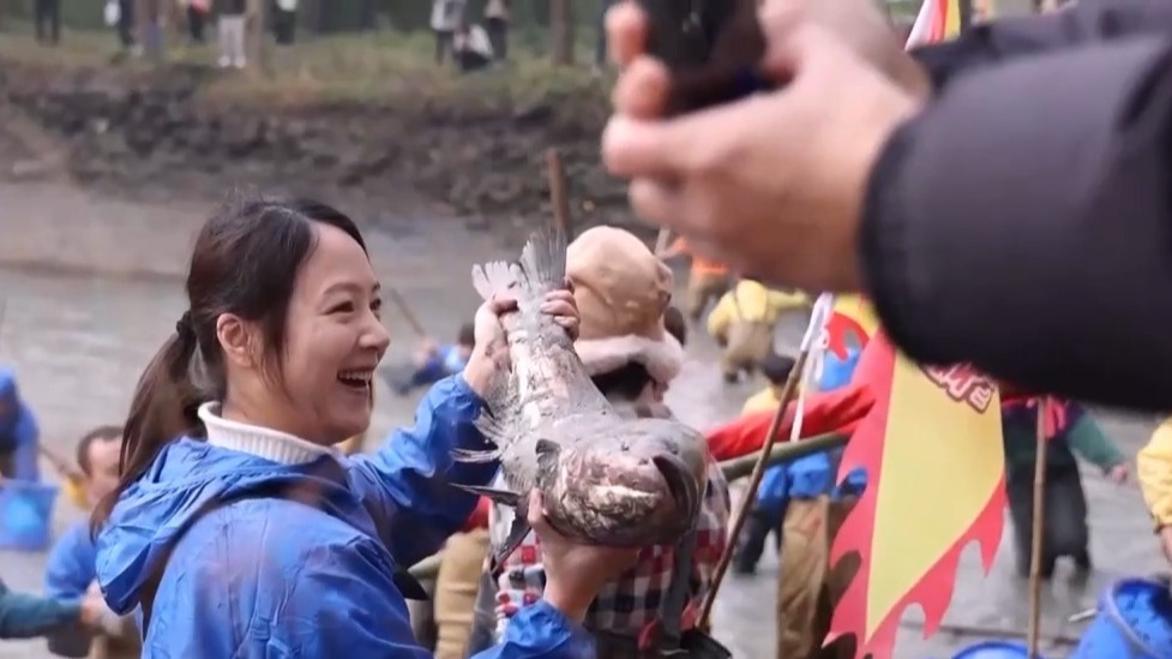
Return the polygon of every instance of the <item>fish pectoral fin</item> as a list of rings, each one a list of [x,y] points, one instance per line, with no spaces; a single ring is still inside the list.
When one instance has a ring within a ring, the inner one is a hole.
[[[486,496],[495,503],[512,507],[517,508],[522,500],[522,495],[516,492],[483,486],[461,484],[459,483],[448,483],[453,487],[468,492],[482,496]]]
[[[488,463],[499,459],[501,454],[500,450],[480,450],[452,449],[451,456],[454,461],[464,463]]]
[[[490,571],[495,576],[499,576],[504,562],[520,545],[529,533],[531,528],[527,520],[527,511],[519,509],[510,528],[509,534],[500,547],[495,548],[490,559]]]

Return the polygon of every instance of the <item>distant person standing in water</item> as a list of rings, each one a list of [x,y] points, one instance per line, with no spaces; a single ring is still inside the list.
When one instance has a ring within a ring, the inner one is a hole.
[[[488,0],[485,10],[485,23],[495,59],[501,61],[507,59],[508,45],[508,33],[510,17],[510,0]]]

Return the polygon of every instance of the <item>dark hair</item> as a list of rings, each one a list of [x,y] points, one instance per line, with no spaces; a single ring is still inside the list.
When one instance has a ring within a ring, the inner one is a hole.
[[[625,401],[633,401],[638,398],[645,388],[647,384],[653,381],[648,371],[644,365],[634,362],[630,362],[624,366],[609,372],[593,376],[592,381],[605,396]]]
[[[685,318],[682,312],[677,308],[673,306],[668,306],[665,310],[663,316],[663,320],[666,331],[678,340],[681,346],[686,346],[687,340],[687,326]]]
[[[765,377],[774,385],[780,385],[784,384],[795,364],[795,360],[793,358],[775,353],[771,353],[762,359],[759,365]]]
[[[123,428],[115,425],[103,425],[90,430],[79,440],[76,451],[76,461],[82,471],[86,476],[90,476],[92,466],[90,462],[89,451],[92,444],[99,439],[105,441],[121,440],[123,435]]]
[[[457,339],[457,343],[462,346],[475,346],[475,331],[473,323],[465,323],[460,327]]]
[[[286,313],[293,291],[294,275],[316,244],[314,222],[335,227],[349,235],[366,251],[365,243],[354,221],[336,209],[314,200],[276,201],[253,199],[227,204],[204,224],[195,242],[186,283],[189,309],[176,326],[176,333],[167,340],[144,370],[137,384],[126,423],[120,459],[120,485],[95,508],[91,526],[95,532],[106,519],[122,492],[141,476],[167,444],[187,432],[197,436],[204,434],[196,412],[202,401],[223,399],[226,389],[223,359],[215,328],[220,314],[231,313],[262,325],[265,342],[264,369],[279,383],[281,375],[280,353],[286,334]]]

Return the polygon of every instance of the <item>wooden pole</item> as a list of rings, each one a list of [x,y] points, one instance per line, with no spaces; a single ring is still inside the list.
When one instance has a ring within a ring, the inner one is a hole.
[[[777,437],[779,429],[789,403],[793,400],[805,364],[809,355],[809,348],[801,351],[784,384],[777,409],[767,432],[765,443],[756,461],[743,499],[734,516],[729,538],[716,569],[712,583],[704,600],[696,626],[699,630],[707,628],[713,606],[723,579],[733,556],[737,539],[755,501],[755,496]]]
[[[552,0],[551,5],[550,23],[551,51],[554,64],[559,65],[572,65],[574,61],[573,14],[571,6],[571,0]]]
[[[657,257],[662,258],[662,254],[666,252],[670,243],[671,234],[669,229],[665,228],[660,228],[656,240],[654,253]]]
[[[1045,429],[1047,410],[1046,398],[1039,398],[1037,406],[1036,439],[1036,457],[1033,494],[1033,506],[1029,586],[1029,615],[1027,641],[1028,657],[1034,659],[1038,656],[1038,646],[1040,634],[1041,594],[1041,568],[1044,534],[1045,502],[1045,476],[1046,454],[1048,446]]]
[[[267,58],[266,40],[268,0],[247,0],[246,26],[245,30],[246,36],[245,50],[249,61],[249,69],[256,74],[267,74],[269,70]]]
[[[385,289],[388,293],[391,299],[398,308],[409,325],[416,334],[421,338],[426,338],[427,334],[423,326],[408,304],[406,300],[396,288],[388,285]]]
[[[828,433],[792,442],[787,442],[775,445],[766,458],[766,468],[792,461],[811,454],[833,450],[844,446],[849,438],[846,434]],[[761,455],[761,451],[748,455],[720,462],[720,467],[726,480],[730,482],[750,475]]]
[[[547,170],[555,228],[562,232],[568,244],[573,240],[572,225],[567,181],[564,166],[558,152],[555,148],[549,148],[546,153]]]

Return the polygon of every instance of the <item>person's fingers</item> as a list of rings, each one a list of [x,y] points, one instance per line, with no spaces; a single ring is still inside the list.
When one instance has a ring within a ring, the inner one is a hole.
[[[555,317],[555,319],[562,318],[567,318],[572,319],[576,318],[577,310],[573,303],[565,300],[553,299],[548,299],[541,304],[540,309],[541,312]]]
[[[670,73],[662,62],[647,56],[640,56],[635,58],[617,82],[612,93],[612,102],[616,112],[640,119],[648,119],[661,116],[666,108],[671,82]]]
[[[674,229],[688,226],[688,217],[679,191],[663,182],[647,178],[637,178],[631,182],[628,193],[631,206],[640,217],[655,224]]]
[[[677,177],[680,172],[679,148],[669,127],[679,120],[656,122],[642,121],[622,116],[614,116],[608,123],[602,136],[602,152],[604,163],[611,174],[629,178],[646,176],[671,179]]]
[[[609,53],[613,62],[621,68],[625,68],[635,57],[643,52],[645,48],[647,29],[646,16],[636,2],[628,0],[612,6],[607,12],[605,19]]]
[[[515,298],[499,294],[496,294],[489,300],[488,305],[491,311],[497,316],[517,309],[517,301]]]
[[[544,536],[553,531],[545,518],[543,496],[539,489],[535,488],[529,494],[527,510],[527,520],[532,529],[540,536]]]
[[[576,309],[576,299],[573,294],[572,284],[567,277],[566,281],[567,288],[553,291],[547,294],[546,301],[562,301],[571,305]]]

